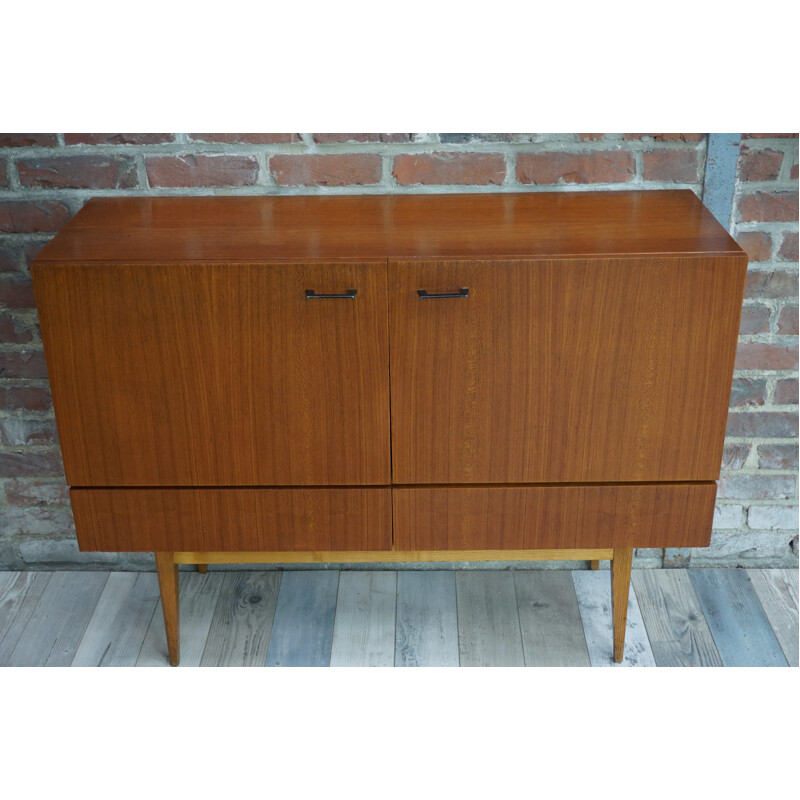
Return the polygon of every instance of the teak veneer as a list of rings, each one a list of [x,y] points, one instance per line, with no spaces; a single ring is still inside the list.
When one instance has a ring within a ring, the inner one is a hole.
[[[65,468],[81,550],[155,551],[171,662],[178,663],[178,563],[459,560],[568,558],[593,562],[611,557],[615,660],[621,660],[633,548],[706,546],[710,538],[746,270],[746,256],[690,191],[627,192],[291,197],[104,198],[91,200],[39,255],[31,268]]]

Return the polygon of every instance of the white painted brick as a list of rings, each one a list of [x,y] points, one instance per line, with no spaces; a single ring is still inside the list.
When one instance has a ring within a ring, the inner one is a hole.
[[[711,543],[708,548],[693,548],[691,566],[697,566],[699,561],[711,561],[731,559],[735,563],[752,559],[766,559],[792,556],[790,543],[792,537],[784,533],[749,532],[745,533],[730,533],[712,534]]]
[[[798,507],[786,506],[751,506],[748,511],[748,525],[751,529],[764,530],[779,530],[796,531],[798,527]]]
[[[715,508],[713,523],[713,530],[732,529],[736,529],[742,527],[743,521],[743,507],[738,505],[720,505]]]

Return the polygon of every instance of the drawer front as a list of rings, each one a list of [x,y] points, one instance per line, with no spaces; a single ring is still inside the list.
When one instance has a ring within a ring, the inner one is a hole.
[[[80,548],[85,551],[315,551],[391,550],[391,497],[389,488],[299,489],[84,489],[71,489],[70,496]]]
[[[72,486],[203,486],[384,485],[390,483],[388,332],[385,264],[200,264],[38,265],[34,282],[67,479]],[[346,296],[307,298],[306,292]]]
[[[695,257],[474,262],[398,263],[389,264],[393,483],[408,484],[657,482],[717,480],[720,470],[747,259]],[[419,290],[448,297],[419,297]]]
[[[667,484],[561,486],[396,488],[392,489],[395,549],[400,550],[472,550],[585,549],[627,546],[642,547],[704,547],[709,545],[717,484],[709,483]]]

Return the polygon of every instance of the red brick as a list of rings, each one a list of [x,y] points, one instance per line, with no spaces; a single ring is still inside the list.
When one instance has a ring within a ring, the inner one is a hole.
[[[381,178],[381,156],[376,154],[333,154],[327,155],[284,154],[274,156],[269,159],[270,169],[277,183],[284,186],[340,186],[377,184]]]
[[[743,138],[798,138],[798,133],[746,133],[742,134]]]
[[[7,188],[9,185],[8,173],[7,162],[6,160],[0,160],[0,188]]]
[[[65,133],[65,145],[88,144],[100,145],[104,144],[115,145],[146,145],[168,143],[174,142],[174,135],[169,133]]]
[[[753,335],[770,331],[769,325],[770,311],[766,306],[758,305],[749,305],[742,308],[740,327],[739,331],[740,335]]]
[[[671,142],[701,142],[704,138],[706,134],[698,133],[625,133],[623,139],[630,140],[638,140],[646,138],[652,138],[656,141]]]
[[[506,166],[504,156],[493,153],[470,153],[437,152],[428,154],[408,154],[395,157],[393,167],[393,175],[400,185],[475,185],[502,184],[506,174]]]
[[[798,175],[799,165],[795,164],[791,167],[790,172],[790,179],[794,180],[798,180]]]
[[[579,133],[578,136],[580,142],[587,141],[595,141],[600,140],[606,135],[603,133]]]
[[[23,446],[53,444],[58,442],[56,427],[54,420],[40,419],[23,419],[16,417],[0,418],[0,441],[7,445],[16,446]]]
[[[23,506],[64,505],[69,505],[69,488],[65,482],[49,482],[18,480],[6,481],[5,488],[6,500],[10,505]]]
[[[594,151],[583,154],[560,153],[518,154],[516,162],[516,176],[521,183],[544,184],[583,184],[628,182],[634,175],[634,160],[632,152],[611,150],[613,151]]]
[[[798,221],[798,196],[796,192],[790,193],[776,193],[756,192],[751,194],[743,195],[739,200],[739,210],[742,222],[787,222]]]
[[[317,143],[323,144],[330,143],[403,143],[411,141],[411,133],[313,133],[313,140]]]
[[[23,276],[10,276],[0,277],[0,308],[4,307],[11,308],[33,308],[35,304],[31,280],[27,275]]]
[[[0,477],[36,477],[59,476],[63,475],[63,467],[58,451],[51,451],[45,452],[34,450],[27,450],[23,452],[0,452]]]
[[[794,262],[798,261],[798,233],[784,233],[778,255],[778,260],[790,261]]]
[[[773,298],[798,297],[798,275],[796,271],[782,270],[752,270],[748,271],[745,290],[745,297],[754,299]]]
[[[58,142],[56,134],[52,133],[0,133],[0,147],[4,147],[53,146],[57,146]]]
[[[730,437],[790,438],[798,435],[798,419],[797,414],[788,412],[776,412],[758,411],[744,412],[729,413],[728,417],[726,435]]]
[[[67,188],[121,189],[137,188],[138,180],[135,162],[131,156],[111,155],[90,155],[55,158],[42,158],[19,160],[17,166],[21,185],[25,187],[38,188]]]
[[[47,378],[47,373],[44,356],[41,351],[8,351],[0,353],[0,378],[11,378],[42,379]]]
[[[766,404],[766,380],[760,379],[738,378],[733,380],[730,402],[730,407],[734,408],[748,406],[758,406]]]
[[[146,157],[146,169],[149,182],[152,187],[219,187],[256,185],[259,169],[257,160],[250,156],[212,155],[183,155],[181,156],[164,156]]]
[[[769,233],[761,232],[742,232],[737,235],[736,239],[739,245],[744,249],[748,256],[749,262],[761,262],[770,260],[772,251],[772,238]]]
[[[782,162],[783,156],[781,152],[767,149],[761,150],[750,150],[743,147],[739,164],[739,174],[742,181],[765,181],[777,179]]]
[[[741,370],[768,370],[797,369],[798,350],[797,346],[785,346],[777,344],[752,342],[740,342],[737,349],[735,368]]]
[[[32,341],[33,336],[27,324],[23,321],[12,317],[2,316],[0,319],[0,343],[5,343],[20,344]]]
[[[788,499],[794,497],[796,492],[795,476],[785,475],[745,475],[739,474],[723,476],[718,483],[718,498],[732,498],[753,500],[776,499]]]
[[[192,140],[206,142],[219,143],[266,144],[264,145],[296,143],[302,141],[300,135],[296,133],[191,133],[189,135]]]
[[[665,149],[643,153],[643,179],[655,181],[669,181],[686,183],[695,182],[697,178],[697,152],[693,150],[680,150]]]
[[[750,444],[725,444],[723,451],[723,456],[721,465],[721,469],[726,470],[733,470],[740,469],[744,466],[750,451]]]
[[[774,404],[781,405],[798,405],[798,379],[785,379],[776,381],[775,397]]]
[[[764,469],[772,469],[789,470],[798,468],[798,448],[796,444],[771,444],[771,445],[758,445],[759,468]]]
[[[778,321],[778,333],[784,335],[798,335],[798,306],[788,306],[781,309]]]
[[[0,201],[0,232],[20,233],[53,232],[58,232],[68,220],[70,216],[70,211],[63,203],[56,201]]]
[[[0,387],[0,409],[9,410],[21,410],[39,411],[48,409],[51,405],[51,396],[48,389],[37,387]]]

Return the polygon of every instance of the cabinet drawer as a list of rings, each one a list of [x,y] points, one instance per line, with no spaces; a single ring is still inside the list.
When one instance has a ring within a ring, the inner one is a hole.
[[[389,488],[344,488],[286,489],[264,488],[222,489],[78,489],[69,491],[80,548],[85,551],[307,551],[391,550],[391,500]]]
[[[396,488],[392,491],[395,550],[413,550],[592,549],[624,546],[645,547],[704,547],[709,544],[716,496],[716,483],[707,482],[688,484],[582,485],[554,486]]]

